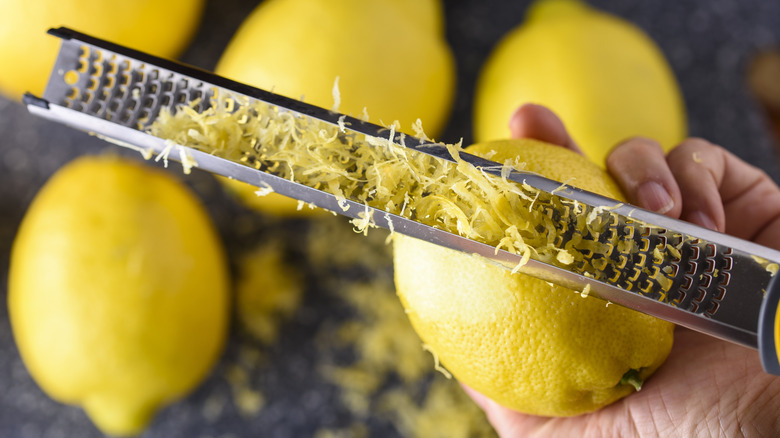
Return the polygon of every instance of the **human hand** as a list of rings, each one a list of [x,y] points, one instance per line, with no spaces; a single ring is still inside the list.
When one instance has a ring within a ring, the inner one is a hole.
[[[466,386],[466,391],[486,413],[490,422],[502,437],[664,436],[780,436],[780,378],[766,374],[762,368],[756,351],[678,326],[675,332],[675,344],[665,364],[643,385],[642,390],[596,412],[569,418],[554,418],[526,415],[507,409]],[[720,147],[700,139],[687,139],[666,155],[658,144],[649,139],[635,138],[618,145],[606,160],[608,169],[632,204],[780,250],[780,188],[764,173]],[[558,117],[546,108],[536,105],[524,105],[512,116],[510,126],[513,138],[530,137],[579,151]]]

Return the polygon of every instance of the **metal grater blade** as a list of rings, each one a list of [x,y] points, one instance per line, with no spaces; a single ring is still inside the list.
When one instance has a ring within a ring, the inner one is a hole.
[[[354,218],[372,215],[375,225],[484,258],[507,268],[521,267],[520,271],[575,289],[589,291],[606,300],[675,322],[741,344],[756,347],[757,320],[763,297],[780,260],[780,252],[633,207],[529,173],[513,171],[503,176],[538,192],[530,207],[554,219],[555,229],[537,230],[555,236],[555,246],[580,256],[573,262],[526,260],[521,256],[403,217],[348,200],[341,200],[323,191],[289,181],[260,166],[261,170],[178,144],[176,148],[203,169],[275,191]],[[43,99],[27,95],[25,100],[31,113],[101,136],[120,145],[160,153],[172,145],[146,131],[164,107],[172,111],[184,103],[202,111],[226,93],[238,98],[233,100],[261,101],[281,111],[290,111],[301,119],[349,126],[350,135],[388,139],[388,129],[216,76],[207,72],[148,55],[62,28],[49,31],[62,39],[62,45]],[[437,159],[455,162],[447,147],[395,134],[392,142]],[[501,176],[496,163],[463,153],[459,157],[483,171]]]

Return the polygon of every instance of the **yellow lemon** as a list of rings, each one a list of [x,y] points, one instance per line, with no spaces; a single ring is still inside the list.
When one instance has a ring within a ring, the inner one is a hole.
[[[618,17],[592,8],[580,0],[538,0],[529,11],[526,21],[508,34],[492,52],[479,76],[475,98],[474,121],[475,140],[479,142],[509,137],[508,120],[516,108],[526,102],[546,105],[560,115],[575,140],[592,161],[603,167],[608,151],[619,142],[636,135],[656,139],[667,151],[686,136],[686,118],[683,99],[674,75],[662,53],[650,38],[634,25]]]
[[[9,311],[15,340],[29,372],[45,392],[60,402],[81,405],[100,429],[113,436],[140,433],[158,408],[185,395],[204,378],[219,355],[226,336],[228,317],[228,275],[223,248],[205,210],[187,188],[166,173],[116,157],[89,157],[76,160],[58,171],[36,196],[20,227],[13,246],[9,274]]]
[[[57,38],[45,34],[49,28],[64,26],[104,39],[163,57],[175,57],[184,49],[196,30],[204,5],[204,0],[176,0],[161,2],[150,0],[140,0],[125,2],[111,2],[100,0],[50,0],[38,1],[16,0],[0,0],[0,63],[3,67],[3,72],[0,76],[0,92],[16,100],[26,91],[39,95],[43,92],[59,46]]]
[[[339,111],[359,117],[367,110],[372,122],[388,124],[398,120],[403,131],[410,132],[412,124],[419,118],[429,136],[439,135],[445,125],[454,93],[455,70],[451,51],[444,38],[441,0],[269,0],[262,3],[244,22],[225,51],[216,68],[218,74],[297,99],[303,97],[305,101],[327,108],[334,107],[333,89],[337,77],[340,99]],[[282,215],[297,214],[297,203],[274,194],[250,201],[252,207]],[[254,188],[239,182],[229,181],[227,186],[245,200],[255,197]]]
[[[672,347],[673,324],[615,305],[609,305],[603,300],[520,274],[516,274],[468,255],[407,237],[398,236],[395,240],[394,259],[397,291],[415,330],[447,369],[461,381],[509,408],[530,414],[550,416],[571,416],[593,411],[633,392],[634,386],[621,382],[626,375],[645,379],[661,365]],[[531,141],[507,141],[473,145],[468,151],[479,155],[497,151],[492,159],[500,162],[517,157],[527,164],[527,169],[614,198],[622,197],[619,189],[606,173],[583,157],[562,148]]]

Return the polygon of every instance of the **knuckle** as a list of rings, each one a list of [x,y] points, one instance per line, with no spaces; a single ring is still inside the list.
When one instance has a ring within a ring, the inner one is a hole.
[[[702,164],[706,167],[718,167],[723,160],[725,149],[705,139],[695,137],[691,137],[686,139],[668,153],[667,160],[671,168],[677,172],[681,172],[700,167]]]
[[[689,154],[694,152],[705,153],[719,152],[722,148],[719,146],[704,139],[696,137],[691,137],[684,140],[676,147],[670,151],[670,155],[675,154]]]
[[[613,168],[619,168],[629,163],[634,162],[651,160],[657,156],[663,157],[664,152],[659,143],[652,139],[645,137],[632,137],[618,144],[607,157],[606,162],[607,166]]]

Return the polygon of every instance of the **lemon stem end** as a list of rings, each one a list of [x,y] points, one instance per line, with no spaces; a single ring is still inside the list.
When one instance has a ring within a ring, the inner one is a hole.
[[[643,381],[639,374],[639,370],[631,369],[624,374],[619,383],[622,385],[626,385],[627,384],[633,386],[637,392],[640,391],[643,384]]]

